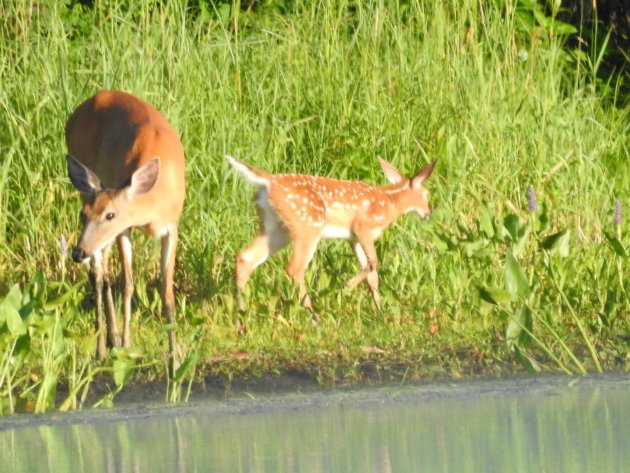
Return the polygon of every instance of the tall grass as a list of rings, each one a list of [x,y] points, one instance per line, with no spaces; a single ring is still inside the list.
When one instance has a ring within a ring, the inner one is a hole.
[[[298,367],[330,380],[342,375],[360,379],[362,363],[375,358],[409,366],[418,377],[437,372],[459,376],[480,369],[493,373],[519,358],[526,366],[580,372],[572,357],[586,370],[602,366],[628,368],[629,302],[622,261],[626,258],[628,218],[621,222],[616,245],[612,211],[615,198],[628,210],[629,114],[615,95],[603,96],[586,64],[563,47],[563,38],[522,27],[515,2],[349,1],[318,0],[279,11],[270,2],[254,12],[225,7],[204,13],[185,9],[181,2],[95,2],[95,6],[68,11],[63,2],[18,0],[0,5],[0,157],[0,295],[17,283],[25,287],[37,272],[88,295],[83,268],[69,262],[58,246],[62,236],[71,243],[77,240],[79,198],[66,177],[63,126],[74,107],[97,90],[115,88],[133,92],[158,107],[180,133],[186,150],[188,192],[177,263],[178,335],[198,380],[213,373],[232,375]],[[232,290],[235,254],[254,236],[256,225],[250,189],[232,174],[222,157],[228,153],[276,173],[288,171],[384,183],[375,156],[384,156],[410,175],[430,159],[438,159],[438,167],[428,184],[435,213],[429,224],[405,217],[378,242],[385,311],[377,313],[364,286],[342,294],[342,283],[358,270],[348,247],[336,242],[322,244],[306,277],[321,321],[316,328],[297,304],[293,288],[282,272],[289,254],[282,253],[258,269],[250,283],[249,312],[236,314]],[[158,252],[155,243],[137,234],[134,239],[137,294],[133,327],[139,357],[155,368],[142,371],[150,378],[165,373],[165,341],[156,290]],[[527,222],[526,188],[535,187],[548,223],[521,240],[518,259],[534,295],[529,299],[510,298],[507,307],[486,302],[478,289],[502,286],[507,252],[518,238],[508,238],[511,221]],[[534,310],[534,321],[525,327],[541,344],[528,342],[519,330],[517,349],[505,339],[511,316],[523,303]],[[72,318],[64,335],[79,346],[94,341],[90,309]],[[569,229],[568,249],[543,258],[540,246],[547,236]],[[81,298],[72,297],[63,305],[65,313],[77,313]],[[2,347],[13,339],[1,315]],[[133,366],[127,353],[106,363]],[[43,369],[34,362],[23,367],[23,375]],[[65,363],[61,380],[72,378],[73,368]],[[85,353],[88,366],[99,366]],[[0,396],[8,393],[0,382]]]

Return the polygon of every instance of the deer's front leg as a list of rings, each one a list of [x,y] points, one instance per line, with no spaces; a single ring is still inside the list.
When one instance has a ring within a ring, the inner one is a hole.
[[[102,265],[103,281],[105,313],[105,317],[107,328],[107,345],[110,347],[115,347],[120,346],[120,338],[117,326],[115,307],[113,300],[111,278],[109,270],[109,257],[112,246],[108,246],[102,250]]]
[[[289,265],[287,269],[287,273],[291,279],[297,283],[299,287],[299,299],[305,308],[312,310],[312,303],[305,286],[305,272],[315,252],[319,239],[316,235],[306,235],[294,240],[294,246],[293,251]]]
[[[130,236],[131,230],[128,229],[117,237],[117,241],[120,258],[123,277],[123,330],[122,343],[123,347],[131,347],[130,325],[131,315],[131,302],[134,291],[132,265],[132,250]]]
[[[353,279],[362,278],[366,278],[372,294],[375,304],[379,310],[381,307],[381,299],[378,291],[379,281],[377,270],[378,260],[376,251],[374,245],[374,241],[370,238],[359,233],[357,236],[358,241],[364,252],[367,259],[367,274],[363,276],[364,269],[361,274]],[[360,279],[359,282],[363,280],[364,279]]]
[[[95,326],[97,334],[97,357],[102,360],[106,358],[107,354],[106,345],[103,309],[103,277],[102,252],[97,252],[91,257],[90,264],[91,264],[90,277],[92,281],[95,295],[96,317]]]
[[[174,374],[179,365],[179,357],[178,348],[176,344],[175,329],[175,302],[173,288],[173,281],[176,249],[178,238],[178,231],[176,225],[171,225],[166,235],[162,236],[161,241],[161,279],[162,281],[161,292],[163,311],[170,327],[168,331],[168,335],[172,373]]]
[[[369,272],[368,261],[367,257],[361,245],[357,239],[350,239],[349,242],[352,248],[354,253],[358,260],[361,268],[359,274],[347,281],[345,285],[346,289],[353,289],[359,284],[366,279]]]

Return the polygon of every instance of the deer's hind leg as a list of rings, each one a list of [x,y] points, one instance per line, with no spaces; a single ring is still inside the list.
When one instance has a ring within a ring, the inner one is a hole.
[[[264,263],[273,254],[283,248],[291,241],[287,230],[281,223],[275,214],[268,206],[264,206],[259,203],[258,208],[259,215],[261,222],[261,233],[236,257],[236,282],[238,310],[242,312],[245,308],[242,294],[254,269]]]

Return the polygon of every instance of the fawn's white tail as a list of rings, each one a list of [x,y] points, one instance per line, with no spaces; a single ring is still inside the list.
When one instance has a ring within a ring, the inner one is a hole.
[[[264,173],[236,160],[235,158],[229,155],[226,155],[226,158],[233,167],[236,170],[250,183],[254,185],[259,186],[268,187],[270,183],[270,180],[267,173]]]

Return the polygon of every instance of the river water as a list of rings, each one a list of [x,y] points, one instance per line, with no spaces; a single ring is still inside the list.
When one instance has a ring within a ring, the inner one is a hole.
[[[136,405],[106,410],[88,410],[71,414],[21,415],[0,419],[0,472],[9,472],[307,472],[590,472],[630,472],[630,376],[620,375],[574,378],[558,377],[450,383],[418,386],[399,386],[316,393],[201,401],[177,406]]]

